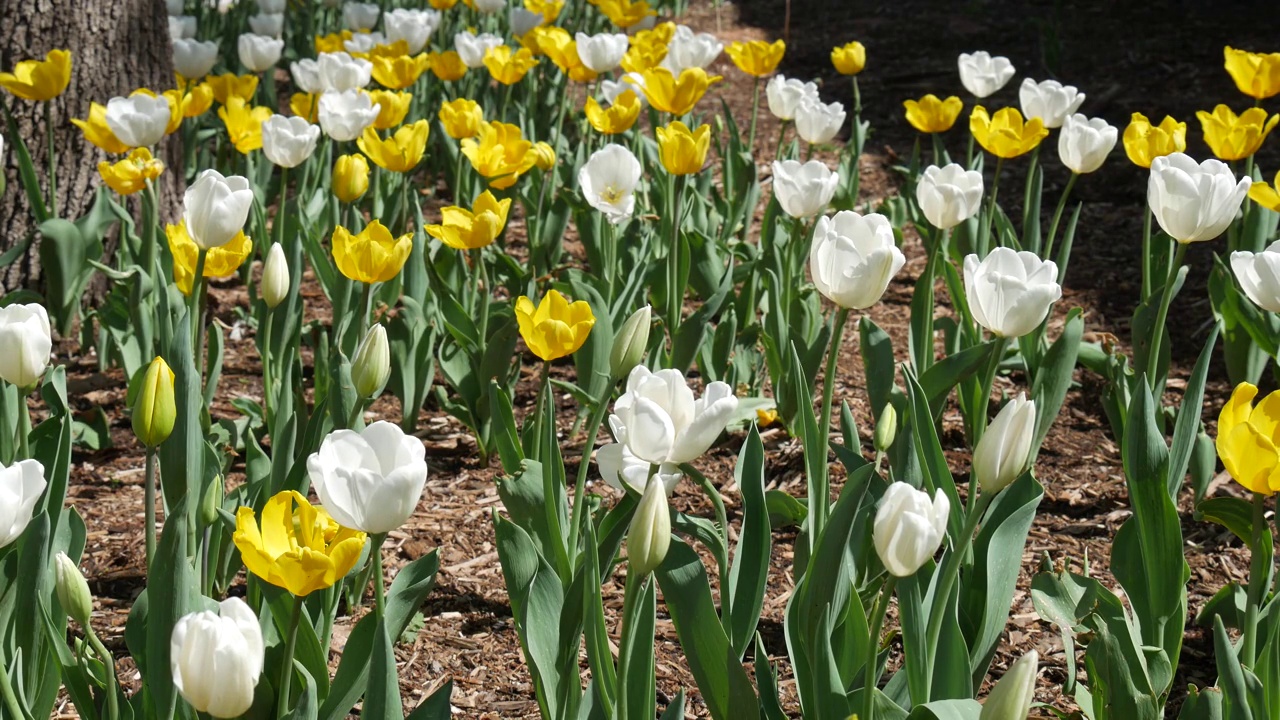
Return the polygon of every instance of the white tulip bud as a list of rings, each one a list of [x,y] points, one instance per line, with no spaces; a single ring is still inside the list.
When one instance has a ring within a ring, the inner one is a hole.
[[[351,371],[353,383],[360,398],[373,398],[380,394],[390,375],[390,352],[385,327],[376,323],[368,332],[358,347],[352,362]]]
[[[881,500],[874,522],[873,539],[878,556],[887,570],[896,577],[910,577],[932,557],[946,537],[946,526],[950,508],[948,499],[941,490],[937,490],[931,503],[928,493],[914,488],[904,482],[891,483]]]
[[[269,309],[274,309],[286,298],[290,287],[290,278],[288,264],[281,244],[276,243],[271,246],[263,266],[262,277],[260,286],[263,299]]]
[[[91,615],[93,599],[86,581],[76,564],[64,552],[58,552],[55,557],[56,596],[65,613],[83,627],[88,627]]]
[[[881,412],[876,424],[873,439],[874,446],[877,451],[883,453],[888,451],[896,438],[897,424],[897,412],[895,406],[891,403],[887,403]]]
[[[1026,399],[1025,393],[1020,393],[1017,397],[1006,403],[984,432],[974,451],[972,461],[972,472],[983,493],[998,493],[1018,478],[1027,466],[1036,427],[1036,409],[1034,401]]]
[[[980,712],[979,720],[1027,720],[1034,697],[1034,692],[1039,660],[1038,653],[1033,649],[1016,661],[995,685],[989,694]]]
[[[170,645],[170,664],[174,686],[182,696],[196,711],[206,713],[215,718],[235,718],[243,714],[252,706],[255,688],[263,668],[265,648],[258,619],[254,612],[238,597],[231,597],[219,603],[219,612],[205,611],[185,615],[174,625]]]
[[[611,377],[620,378],[630,373],[632,369],[641,363],[647,350],[652,320],[652,311],[648,304],[631,313],[615,337],[610,356]]]
[[[661,478],[656,474],[649,479],[633,517],[627,537],[628,568],[635,573],[637,578],[644,578],[660,566],[668,551],[671,536],[670,514],[665,487]]]
[[[1261,253],[1242,251],[1232,252],[1230,259],[1232,269],[1243,291],[1255,305],[1269,312],[1280,313],[1280,240],[1276,240]]]
[[[17,303],[0,308],[0,378],[16,386],[21,391],[29,391],[37,385],[49,364],[52,348],[51,327],[45,307],[36,303],[24,304]]]

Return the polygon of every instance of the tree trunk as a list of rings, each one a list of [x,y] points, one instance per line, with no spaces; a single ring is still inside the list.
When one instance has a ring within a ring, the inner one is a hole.
[[[97,167],[99,160],[115,159],[86,141],[80,131],[69,122],[71,117],[87,117],[91,101],[105,104],[111,97],[127,95],[142,86],[160,92],[174,85],[171,44],[164,3],[159,0],[0,0],[0,67],[9,72],[18,61],[43,58],[50,49],[69,49],[72,54],[71,80],[66,92],[49,103],[28,102],[0,91],[31,154],[43,188],[47,188],[48,149],[47,122],[53,123],[57,160],[57,210],[60,217],[74,220],[86,211],[100,182]],[[0,267],[0,294],[20,288],[36,289],[41,273],[33,216],[19,181],[12,139],[5,143],[3,165],[6,187],[0,198],[0,253],[30,239],[23,256],[7,267]],[[161,211],[175,207],[182,183],[178,153],[165,152],[166,165],[174,169],[161,176]],[[165,143],[171,151],[175,143]]]

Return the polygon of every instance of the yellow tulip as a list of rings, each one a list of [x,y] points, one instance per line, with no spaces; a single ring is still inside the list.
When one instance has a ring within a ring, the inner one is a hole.
[[[659,66],[665,58],[669,50],[668,43],[656,35],[647,35],[644,40],[634,39],[621,61],[622,68],[628,72],[642,73],[645,71]]]
[[[524,78],[530,69],[537,65],[538,61],[527,48],[521,48],[515,52],[510,46],[503,45],[487,49],[483,58],[483,63],[495,80],[504,85],[514,85]]]
[[[1216,448],[1224,466],[1233,479],[1252,492],[1270,495],[1280,489],[1280,430],[1280,391],[1272,392],[1255,407],[1252,403],[1259,389],[1250,383],[1241,383],[1235,389],[1219,416]]]
[[[332,237],[332,253],[338,269],[349,279],[370,284],[391,280],[399,274],[413,247],[413,233],[408,233],[396,239],[377,219],[357,235],[353,235],[343,226],[336,227]]]
[[[247,154],[262,147],[262,123],[273,114],[269,108],[261,106],[249,107],[245,100],[237,96],[231,96],[223,107],[219,108],[218,114],[225,124],[230,139],[237,150],[243,154]]]
[[[369,52],[353,56],[360,57],[373,61],[377,58],[391,59],[398,58],[407,58],[409,54],[408,44],[406,40],[398,40],[392,43],[383,43],[375,45]]]
[[[367,92],[373,103],[379,106],[379,113],[372,126],[377,129],[386,130],[397,126],[402,123],[409,112],[413,97],[411,93],[382,90],[372,90]]]
[[[573,81],[585,83],[594,81],[598,75],[583,64],[577,51],[576,43],[572,36],[562,28],[554,27],[541,28],[537,36],[537,41],[542,54],[546,55],[561,71]]]
[[[149,365],[142,381],[141,390],[137,392],[131,415],[131,423],[135,436],[145,447],[154,449],[166,440],[172,432],[176,418],[176,408],[174,386],[175,374],[162,357],[157,355]]]
[[[975,106],[970,117],[970,131],[978,142],[984,149],[1001,158],[1008,159],[1018,157],[1034,149],[1050,133],[1039,117],[1025,122],[1019,110],[1011,107],[998,110],[994,116],[989,116],[987,110],[981,106]]]
[[[537,306],[526,296],[519,297],[514,308],[520,334],[531,351],[542,360],[549,362],[576,352],[582,346],[596,320],[588,303],[580,300],[570,304],[557,290],[550,290]]]
[[[545,172],[552,170],[556,166],[557,158],[554,148],[547,142],[539,141],[533,145],[531,151],[534,156],[534,163],[536,167]]]
[[[211,75],[206,78],[206,82],[211,89],[215,100],[220,104],[226,104],[231,97],[238,97],[247,102],[254,97],[259,81],[258,76],[253,74],[238,76],[232,73],[226,73],[221,75]]]
[[[359,154],[342,155],[336,160],[332,176],[332,190],[335,196],[343,203],[351,203],[357,200],[365,194],[369,187],[370,168],[365,157]]]
[[[565,0],[524,0],[524,7],[531,12],[540,14],[543,18],[543,22],[549,24],[556,20],[563,9],[565,4]]]
[[[1196,114],[1201,123],[1206,143],[1217,158],[1229,161],[1244,159],[1254,154],[1270,132],[1280,120],[1280,115],[1272,115],[1269,119],[1265,110],[1257,107],[1249,108],[1238,116],[1226,105],[1218,104],[1212,113],[1200,111]]]
[[[437,79],[444,81],[455,81],[461,79],[466,73],[468,69],[456,51],[451,50],[440,53],[429,54],[429,67]]]
[[[710,76],[700,68],[694,67],[683,70],[677,78],[671,71],[663,67],[657,67],[643,72],[644,83],[643,90],[650,104],[659,111],[671,113],[676,116],[687,114],[705,94],[710,85],[721,80],[722,76]]]
[[[69,84],[72,62],[70,50],[55,50],[48,51],[44,60],[25,60],[17,63],[12,73],[0,73],[0,86],[16,97],[34,101],[48,101],[61,95]]]
[[[393,136],[382,139],[373,127],[366,128],[357,140],[357,144],[362,152],[378,166],[391,171],[405,173],[412,171],[422,160],[428,139],[430,124],[424,119],[397,129]]]
[[[480,125],[484,122],[483,111],[479,104],[473,100],[466,98],[460,98],[442,103],[438,116],[443,129],[451,138],[460,139],[473,137],[479,133]]]
[[[1270,186],[1265,182],[1254,182],[1251,187],[1249,193],[1249,197],[1259,205],[1275,212],[1280,212],[1280,173],[1277,173],[1274,183]]]
[[[474,202],[471,210],[456,206],[443,207],[441,211],[442,220],[440,224],[427,225],[426,230],[429,235],[438,239],[449,247],[460,250],[478,249],[491,244],[501,233],[506,224],[512,199],[497,200],[487,189]]]
[[[1253,53],[1226,46],[1224,50],[1224,66],[1241,92],[1251,97],[1261,100],[1280,94],[1280,53]]]
[[[592,97],[588,97],[584,111],[589,123],[596,131],[606,135],[620,134],[632,128],[639,117],[642,105],[637,94],[632,90],[626,90],[620,94],[609,108],[605,109]]]
[[[125,158],[113,164],[106,161],[98,163],[99,174],[109,187],[120,195],[131,195],[145,188],[148,180],[156,180],[164,171],[165,167],[163,162],[153,157],[147,148],[136,148]]]
[[[212,89],[206,82],[193,85],[188,85],[181,96],[179,104],[183,118],[193,118],[202,115],[210,109],[214,101]],[[166,96],[170,93],[177,93],[176,89],[165,92]]]
[[[635,32],[631,37],[632,44],[651,43],[657,43],[667,47],[674,37],[676,30],[676,24],[670,20],[657,24],[653,27],[648,29]]]
[[[301,117],[314,124],[318,121],[318,114],[320,93],[312,94],[299,92],[292,95],[289,102],[290,111],[296,116]]]
[[[734,63],[742,72],[755,77],[764,77],[774,72],[782,59],[786,48],[785,43],[782,39],[769,43],[759,39],[746,42],[732,42],[726,48],[726,52]]]
[[[317,35],[314,40],[314,46],[317,54],[337,52],[345,51],[345,42],[353,37],[353,33],[348,30],[344,30],[339,33],[335,33],[327,35]]]
[[[1183,152],[1186,148],[1186,123],[1177,121],[1168,115],[1158,125],[1152,125],[1149,119],[1141,113],[1136,112],[1131,115],[1131,121],[1124,131],[1123,142],[1126,153],[1131,162],[1140,167],[1150,168],[1153,159],[1177,152]]]
[[[451,9],[456,5],[458,0],[428,0],[431,7],[437,10],[443,11]]]
[[[762,428],[771,426],[779,420],[779,414],[775,408],[770,408],[766,409],[756,409],[757,425]]]
[[[268,500],[261,513],[261,527],[251,507],[240,507],[236,516],[236,529],[233,539],[247,569],[261,579],[300,597],[336,584],[350,572],[360,558],[367,534],[339,526],[322,507],[312,505],[299,492],[286,490]]]
[[[675,121],[664,127],[659,127],[656,131],[662,164],[667,171],[674,175],[686,175],[700,172],[705,162],[710,143],[710,125],[704,124],[691,131],[683,122]]]
[[[615,26],[625,29],[638,24],[646,18],[658,15],[645,0],[638,0],[634,2],[630,0],[599,0],[597,7]]]
[[[850,76],[859,74],[864,69],[866,61],[866,49],[859,41],[852,41],[842,46],[836,47],[831,51],[831,62],[839,74]]]
[[[413,85],[417,80],[431,65],[431,57],[424,52],[416,56],[403,55],[390,57],[375,55],[371,55],[369,59],[373,66],[372,71],[372,78],[385,87],[399,90]]]
[[[71,123],[80,128],[86,140],[108,153],[121,154],[129,152],[130,148],[116,137],[106,122],[106,106],[92,101],[87,119],[72,118]]]
[[[461,150],[478,173],[487,179],[490,186],[499,189],[509,188],[525,173],[533,167],[537,159],[531,142],[523,138],[520,128],[510,124],[495,121],[481,124],[477,138],[469,138],[461,140]]]
[[[962,101],[956,96],[948,97],[945,101],[932,94],[927,94],[919,100],[904,100],[905,113],[907,121],[917,130],[924,133],[939,133],[948,131],[952,128],[963,107]]]
[[[175,283],[184,295],[190,295],[198,257],[199,248],[190,237],[185,226],[185,222],[181,221],[176,225],[167,225],[165,230],[170,251],[173,258],[173,274]],[[225,245],[208,250],[202,276],[206,278],[215,277],[225,277],[235,273],[252,251],[253,244],[242,230],[234,238]]]

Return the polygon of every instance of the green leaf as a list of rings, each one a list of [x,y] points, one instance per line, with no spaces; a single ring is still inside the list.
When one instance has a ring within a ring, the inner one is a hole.
[[[450,720],[451,716],[450,702],[453,688],[451,679],[446,679],[442,685],[433,692],[411,713],[407,716],[406,720]]]
[[[1176,501],[1177,494],[1181,487],[1195,447],[1195,438],[1202,424],[1201,420],[1202,406],[1206,381],[1210,363],[1219,333],[1218,327],[1215,325],[1199,356],[1186,385],[1175,425],[1170,448],[1166,481],[1170,497]]]
[[[155,592],[147,591],[146,620],[146,667],[143,677],[156,717],[170,718],[177,704],[178,695],[172,681],[170,655],[170,642],[173,628],[179,619],[189,611],[195,591],[194,571],[188,559],[188,507],[194,496],[183,497],[172,505],[157,547],[153,571],[153,577],[165,578],[164,586],[153,585]]]
[[[807,516],[807,506],[803,503],[781,490],[768,490],[765,494],[766,505],[771,528],[778,529],[789,527],[799,527],[804,521]]]
[[[1031,459],[1032,466],[1053,423],[1057,418],[1071,385],[1084,325],[1082,310],[1074,307],[1068,314],[1061,334],[1049,349],[1036,373],[1031,392],[1036,404],[1036,432],[1032,442]]]
[[[372,718],[391,718],[402,715],[402,703],[399,690],[399,682],[396,661],[385,618],[378,621],[375,628],[368,689],[362,713]]]
[[[656,584],[650,577],[628,576],[623,611],[623,621],[619,648],[617,717],[621,720],[648,720],[656,715],[656,699],[654,657],[654,643],[656,616]]]
[[[741,449],[735,471],[735,479],[741,493],[743,509],[743,519],[738,541],[729,570],[729,586],[727,590],[729,640],[736,654],[741,657],[746,651],[753,637],[762,611],[770,564],[772,541],[770,518],[765,495],[765,452],[757,429],[753,424]]]

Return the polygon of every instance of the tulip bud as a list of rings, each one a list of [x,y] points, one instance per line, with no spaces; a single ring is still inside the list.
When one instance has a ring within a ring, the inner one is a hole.
[[[57,599],[68,616],[83,626],[88,627],[92,609],[93,598],[86,581],[76,564],[63,552],[58,552],[55,557],[56,593]]]
[[[550,171],[555,167],[557,159],[555,151],[551,145],[545,142],[538,142],[533,145],[532,149],[535,159],[535,165],[542,171]]]
[[[288,293],[290,284],[289,268],[281,244],[276,243],[271,246],[264,264],[262,273],[261,286],[262,297],[269,309],[274,309],[284,300]]]
[[[338,158],[333,171],[332,190],[335,196],[343,203],[351,203],[363,196],[368,191],[370,170],[367,160],[363,155],[344,155]]]
[[[651,307],[646,305],[631,314],[615,337],[610,356],[610,366],[613,379],[620,378],[628,374],[636,366],[642,362],[647,349],[651,327]]]
[[[174,390],[174,374],[162,357],[156,356],[148,367],[142,386],[137,394],[132,411],[132,426],[136,437],[149,449],[154,449],[168,438],[174,427],[176,416],[176,410]]]
[[[895,406],[891,403],[887,403],[878,418],[874,434],[873,442],[876,450],[881,453],[887,452],[896,438],[897,424],[897,412]]]
[[[665,487],[660,476],[655,473],[648,481],[637,508],[628,532],[627,543],[628,560],[630,568],[640,578],[646,577],[661,565],[668,551],[671,534],[670,517]]]
[[[390,352],[385,327],[376,323],[366,335],[358,347],[352,362],[352,379],[358,396],[362,398],[374,398],[380,393],[388,380],[390,373]]]
[[[220,475],[212,480],[202,497],[199,508],[200,520],[204,526],[211,526],[218,518],[218,510],[221,508],[224,496],[224,478]]]
[[[1014,663],[1007,672],[995,685],[989,694],[979,715],[979,720],[1026,720],[1033,700],[1039,658],[1037,651],[1031,650]]]
[[[1036,408],[1033,400],[1026,400],[1025,393],[1021,393],[1007,403],[991,422],[979,441],[973,453],[972,471],[983,493],[998,493],[1018,478],[1027,465],[1036,427]]]
[[[264,662],[264,644],[257,616],[240,598],[232,597],[219,603],[217,612],[203,611],[185,615],[174,624],[170,640],[170,668],[174,687],[195,710],[217,718],[235,718],[247,712],[253,703],[255,688],[262,673]]]

